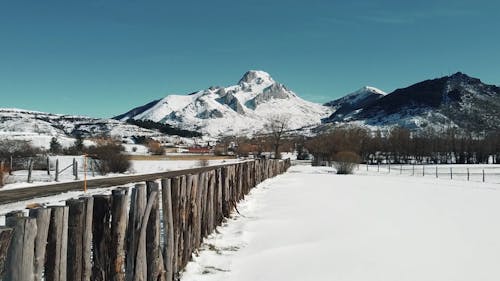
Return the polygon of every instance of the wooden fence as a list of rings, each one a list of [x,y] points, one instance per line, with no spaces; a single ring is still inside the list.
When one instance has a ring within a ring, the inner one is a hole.
[[[65,281],[113,280],[120,281],[170,281],[179,279],[179,274],[190,260],[194,251],[199,248],[204,237],[208,235],[229,216],[238,203],[251,189],[264,180],[285,172],[290,166],[290,160],[255,160],[215,168],[201,173],[184,175],[136,184],[133,188],[118,187],[109,195],[98,195],[67,200],[65,206],[31,209],[27,218],[22,211],[12,212],[6,215],[6,226],[0,227],[0,281],[6,281]]]

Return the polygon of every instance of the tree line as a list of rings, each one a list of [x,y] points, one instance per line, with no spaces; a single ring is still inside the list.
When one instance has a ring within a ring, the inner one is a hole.
[[[459,164],[500,163],[500,130],[481,134],[480,135],[462,131],[455,128],[451,128],[441,131],[429,129],[416,133],[401,127],[395,127],[386,131],[379,130],[374,132],[360,127],[349,127],[347,128],[337,128],[329,132],[299,141],[297,145],[302,146],[319,161],[335,161],[335,156],[338,152],[347,151],[353,152],[359,155],[362,161],[369,164],[384,163],[409,164],[413,163],[426,164]]]

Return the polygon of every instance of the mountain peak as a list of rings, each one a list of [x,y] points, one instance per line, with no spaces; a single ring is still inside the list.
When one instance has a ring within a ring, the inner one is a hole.
[[[466,74],[461,72],[458,72],[449,76],[449,79],[456,82],[465,82],[475,84],[481,83],[481,80],[476,78],[471,77]]]
[[[270,74],[264,71],[258,70],[248,70],[243,76],[238,83],[238,84],[247,83],[253,83],[260,84],[266,81],[270,82],[274,82],[273,78],[270,75]]]
[[[384,95],[388,94],[387,93],[377,88],[370,86],[365,86],[356,92],[371,92],[377,94]]]

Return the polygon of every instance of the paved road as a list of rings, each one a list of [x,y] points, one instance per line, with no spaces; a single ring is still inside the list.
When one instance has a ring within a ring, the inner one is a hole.
[[[24,188],[14,189],[0,190],[0,205],[8,203],[55,195],[70,191],[83,190],[84,182],[82,181],[74,181],[72,182],[68,182],[38,186]],[[194,174],[215,169],[221,167],[234,164],[234,163],[205,167],[187,169],[172,171],[148,174],[112,177],[87,180],[87,187],[91,189],[123,185],[131,183],[174,177],[189,174]]]

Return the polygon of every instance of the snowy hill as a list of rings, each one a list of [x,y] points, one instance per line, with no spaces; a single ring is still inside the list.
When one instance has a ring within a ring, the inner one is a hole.
[[[63,115],[33,111],[18,109],[0,109],[0,137],[5,138],[27,139],[33,141],[33,145],[46,147],[52,137],[59,137],[63,143],[71,143],[76,135],[80,135],[86,138],[91,137],[102,137],[128,138],[132,136],[157,136],[162,134],[155,131],[145,129],[119,121],[110,119],[101,119],[82,116]]]
[[[460,128],[465,130],[479,132],[500,129],[500,87],[484,84],[478,79],[470,77],[460,72],[452,75],[417,83],[406,88],[398,89],[389,94],[377,97],[361,106],[348,107],[341,105],[342,112],[338,107],[336,112],[323,121],[332,125],[354,124],[377,128],[385,128],[393,126],[402,126],[414,131],[418,131],[428,128],[432,128],[440,130],[452,127]]]
[[[114,119],[125,121],[130,118],[144,120],[149,120],[173,125],[185,129],[199,131],[212,136],[246,134],[251,134],[261,131],[271,116],[280,115],[287,115],[290,119],[290,128],[295,129],[320,124],[321,119],[326,117],[333,112],[331,108],[303,100],[281,83],[276,82],[267,72],[254,70],[246,72],[236,85],[227,87],[212,87],[187,95],[170,95],[158,101],[154,101],[118,116]]]
[[[366,86],[358,90],[343,97],[327,103],[323,105],[331,107],[335,112],[327,118],[322,121],[326,122],[333,122],[341,120],[343,116],[354,111],[367,106],[386,95],[385,92],[376,88],[368,86]]]

